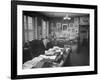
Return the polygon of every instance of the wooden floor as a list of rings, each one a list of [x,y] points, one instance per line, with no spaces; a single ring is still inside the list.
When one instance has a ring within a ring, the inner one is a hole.
[[[87,44],[79,44],[77,45],[72,45],[72,52],[69,56],[69,60],[68,58],[67,61],[66,61],[64,66],[85,66],[89,65],[89,48]]]

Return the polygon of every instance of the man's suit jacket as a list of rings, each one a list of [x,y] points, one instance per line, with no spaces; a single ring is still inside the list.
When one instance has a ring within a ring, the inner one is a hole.
[[[45,54],[45,50],[49,50],[48,49],[53,47],[53,46],[50,42],[46,44],[48,45],[44,46],[44,44],[42,40],[35,40],[31,42],[30,45],[30,49],[32,53],[33,57],[40,56],[38,55]]]
[[[30,42],[29,42],[27,46],[28,50],[26,51],[25,49],[23,52],[23,63],[34,58],[35,57],[37,57],[42,54],[45,54],[45,50],[49,50],[48,49],[53,47],[52,43],[50,41],[45,48],[44,44],[42,40],[34,40]],[[24,45],[24,47],[25,47],[25,46]]]

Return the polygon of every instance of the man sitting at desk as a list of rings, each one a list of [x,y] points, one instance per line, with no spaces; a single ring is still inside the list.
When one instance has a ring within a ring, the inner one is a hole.
[[[40,55],[45,53],[45,50],[49,50],[48,49],[53,47],[53,46],[49,40],[48,38],[45,38],[41,40],[35,40],[31,42],[33,43],[30,43],[30,47],[32,47],[30,49],[32,53],[33,57],[36,57]]]
[[[33,58],[43,54],[45,54],[45,50],[48,50],[49,48],[53,48],[53,45],[51,41],[46,37],[47,38],[45,38],[41,40],[35,40],[28,42],[27,46],[28,50],[27,51],[25,50],[23,52],[23,63],[29,60],[33,59]],[[25,48],[25,46],[23,47]]]

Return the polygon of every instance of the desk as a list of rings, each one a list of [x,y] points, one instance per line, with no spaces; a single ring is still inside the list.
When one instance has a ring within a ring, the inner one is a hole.
[[[71,49],[70,49],[66,51],[64,50],[62,55],[56,56],[58,57],[54,60],[50,59],[44,59],[42,60],[35,66],[32,68],[40,68],[53,67],[59,67],[63,66],[63,65],[67,59],[68,55],[69,56]]]
[[[60,67],[63,66],[64,63],[65,63],[66,60],[66,61],[71,51],[71,49],[69,49],[68,51],[63,51],[63,54],[62,55],[57,56],[56,60],[53,61],[52,60],[45,60],[46,63],[50,63],[48,64],[48,68],[50,66],[50,67]],[[45,67],[46,65],[44,64],[44,66],[41,67]],[[49,64],[50,64],[50,65]]]
[[[65,48],[67,49],[63,49],[62,54],[60,52],[59,56],[58,53],[54,53],[53,57],[55,54],[56,56],[56,58],[55,59],[47,58],[43,58],[46,56],[47,57],[51,57],[46,55],[45,54],[41,56],[40,54],[39,58],[40,56],[40,61],[39,61],[37,56],[37,60],[38,60],[36,64],[34,62],[34,66],[32,61],[33,60],[29,61],[29,64],[27,61],[24,65],[25,68],[25,64],[26,66],[28,63],[29,67],[27,65],[27,69],[28,68],[33,68],[31,69],[36,68],[44,68],[48,67],[46,68],[51,67],[59,67],[63,66],[63,65],[65,62],[70,53],[71,49],[69,48]]]

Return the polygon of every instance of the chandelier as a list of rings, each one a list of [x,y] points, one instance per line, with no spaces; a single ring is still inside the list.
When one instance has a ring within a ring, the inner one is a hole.
[[[66,14],[66,16],[62,19],[67,20],[71,20],[71,16],[70,18],[68,14]]]

